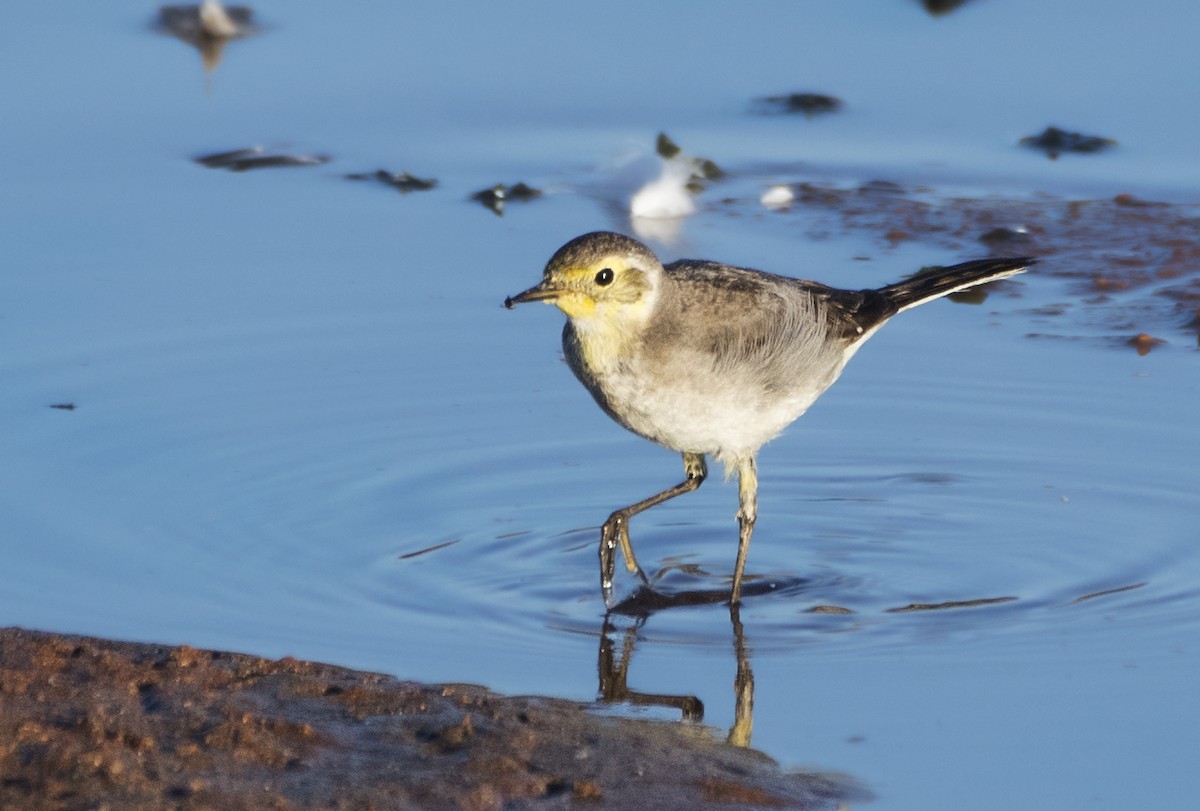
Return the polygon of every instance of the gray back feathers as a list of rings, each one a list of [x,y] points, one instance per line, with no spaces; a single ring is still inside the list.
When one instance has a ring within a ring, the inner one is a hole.
[[[824,372],[841,354],[841,346],[829,340],[828,320],[821,315],[819,303],[808,283],[784,277],[707,262],[683,261],[666,266],[668,284],[663,288],[658,317],[650,330],[676,334],[674,340],[654,341],[654,345],[689,351],[704,359],[706,373],[725,380],[739,378],[748,391],[772,391],[793,386],[797,380]],[[691,342],[692,346],[679,347],[679,341]]]

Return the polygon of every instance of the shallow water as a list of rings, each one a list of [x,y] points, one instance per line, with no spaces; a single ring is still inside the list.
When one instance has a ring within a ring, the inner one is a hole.
[[[503,297],[529,286],[560,242],[595,227],[628,230],[627,197],[658,169],[649,147],[660,128],[733,175],[698,198],[699,212],[654,245],[666,257],[707,256],[854,287],[886,283],[922,265],[986,253],[836,227],[805,209],[766,213],[756,201],[769,183],[899,181],[940,197],[1135,196],[1195,205],[1199,119],[1183,99],[1200,60],[1183,38],[1196,30],[1197,11],[1181,2],[1142,17],[1124,5],[981,3],[933,20],[915,3],[860,10],[615,5],[602,17],[551,4],[471,6],[470,26],[448,12],[363,4],[347,11],[293,2],[257,6],[264,32],[229,45],[207,83],[195,50],[148,27],[149,8],[79,4],[59,13],[33,3],[9,10],[0,93],[5,109],[0,199],[6,256],[0,283],[0,532],[6,561],[0,623],[319,659],[421,679],[483,682],[501,691],[596,698],[603,668],[625,667],[630,690],[700,699],[707,724],[733,726],[738,665],[754,673],[753,744],[783,762],[848,772],[875,791],[882,809],[1179,806],[1196,794],[1200,717],[1193,687],[1200,662],[1196,337],[1168,309],[1140,311],[1137,329],[1112,322],[1112,301],[1092,301],[1054,262],[992,291],[982,306],[939,302],[896,319],[854,359],[840,382],[760,458],[760,516],[748,564],[752,592],[737,618],[705,596],[726,587],[736,547],[736,491],[719,480],[633,521],[633,543],[660,591],[700,595],[698,604],[604,618],[596,561],[597,526],[611,510],[677,481],[679,458],[623,432],[597,410],[558,356],[559,315],[548,307],[503,311]],[[253,145],[333,156],[328,166],[233,173],[196,166],[195,155]],[[1049,160],[1014,143],[1052,123],[1119,139],[1112,153]],[[804,88],[844,96],[845,111],[813,120],[753,113],[754,98]],[[524,179],[548,193],[496,216],[467,198],[473,191]],[[406,194],[341,176],[383,168],[439,178],[435,190]],[[1145,329],[1168,342],[1143,357],[1113,338]],[[679,702],[627,710],[679,718]]]

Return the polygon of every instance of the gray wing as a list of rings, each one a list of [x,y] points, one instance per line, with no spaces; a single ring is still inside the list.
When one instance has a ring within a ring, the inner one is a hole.
[[[707,361],[714,376],[767,391],[791,388],[799,381],[823,377],[840,364],[845,349],[858,334],[844,322],[853,320],[843,312],[844,306],[832,295],[839,292],[821,285],[715,263],[684,261],[666,267],[672,289],[669,316],[659,320],[659,328],[665,333],[655,345],[679,347]]]

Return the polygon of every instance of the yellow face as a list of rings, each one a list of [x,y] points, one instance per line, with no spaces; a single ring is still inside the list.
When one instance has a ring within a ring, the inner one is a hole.
[[[635,267],[623,256],[608,253],[583,262],[578,261],[582,257],[569,257],[577,261],[550,261],[541,284],[505,301],[507,306],[522,302],[539,300],[554,304],[575,322],[587,322],[598,319],[603,322],[620,321],[639,311],[646,302],[646,295],[651,289],[651,282],[645,271]]]
[[[584,363],[591,369],[601,369],[626,357],[649,320],[664,278],[663,266],[649,248],[632,238],[612,232],[593,232],[575,238],[561,247],[547,264],[541,283],[505,301],[505,306],[511,309],[518,303],[537,301],[555,304],[569,319]]]

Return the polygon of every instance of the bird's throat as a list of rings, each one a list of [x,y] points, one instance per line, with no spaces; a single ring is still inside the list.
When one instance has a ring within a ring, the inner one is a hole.
[[[597,308],[595,300],[586,294],[575,292],[568,292],[560,295],[554,300],[554,304],[572,320],[577,322],[589,322],[595,320],[597,316]]]
[[[586,318],[572,318],[572,324],[577,337],[581,358],[594,375],[601,376],[616,370],[619,366],[630,361],[636,352],[639,325],[626,323],[616,319],[606,319],[601,316]]]

